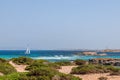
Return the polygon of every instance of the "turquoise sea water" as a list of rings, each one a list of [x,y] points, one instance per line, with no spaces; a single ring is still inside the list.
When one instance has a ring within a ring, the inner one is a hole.
[[[25,50],[0,50],[0,58],[10,59],[13,58],[22,56],[26,56],[34,59],[43,59],[51,61],[55,61],[66,60],[72,60],[81,59],[86,60],[96,58],[120,58],[120,52],[111,52],[105,53],[108,55],[106,56],[85,56],[75,55],[75,53],[80,52],[82,51],[66,51],[58,50],[60,51],[56,50],[31,50],[31,54],[25,54]],[[100,54],[99,52],[98,54]]]

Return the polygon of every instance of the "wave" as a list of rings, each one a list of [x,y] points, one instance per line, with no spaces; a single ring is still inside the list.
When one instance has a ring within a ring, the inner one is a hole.
[[[53,56],[44,56],[34,57],[31,58],[35,59],[44,59],[49,60],[53,59],[57,60],[64,59],[69,60],[73,60],[83,58],[83,56],[66,56],[60,55],[57,55]]]
[[[46,60],[53,59],[57,59],[55,60],[64,59],[68,59],[68,60],[72,58],[71,56],[67,56],[59,55],[54,55],[56,56],[51,56],[47,57],[47,56],[36,57],[32,57],[32,58],[37,59],[48,59]]]

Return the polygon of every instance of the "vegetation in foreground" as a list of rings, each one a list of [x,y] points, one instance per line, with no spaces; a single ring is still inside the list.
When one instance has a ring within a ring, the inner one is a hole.
[[[71,74],[84,74],[97,73],[110,73],[110,75],[120,75],[120,68],[114,67],[116,66],[107,65],[93,64],[86,64],[85,61],[79,60],[74,61],[78,63],[75,64],[78,64],[78,67],[73,68],[71,72]]]
[[[25,65],[29,65],[26,67],[26,71],[27,70],[30,72],[19,73],[15,71],[13,73],[5,74],[4,76],[0,76],[0,80],[83,80],[77,77],[73,77],[75,76],[65,74],[58,72],[57,68],[58,69],[59,69],[61,65],[71,65],[67,63],[70,63],[68,62],[60,62],[52,63],[45,60],[34,60],[30,58],[24,57],[18,57],[20,58],[15,58],[11,59],[13,62],[19,65],[23,64]],[[6,63],[12,67],[11,71],[12,70],[14,69],[15,70],[8,62],[8,61],[5,60],[4,64],[5,63]],[[1,62],[3,62],[2,60]],[[7,69],[6,67],[5,69]]]
[[[15,63],[19,65],[21,64],[28,65],[32,64],[32,63],[34,60],[30,58],[26,57],[21,57],[17,58],[12,58],[11,60]]]
[[[20,58],[15,58],[11,59],[13,62],[19,65],[29,65],[25,68],[30,72],[24,72],[20,73],[16,72],[16,71],[13,66],[10,65],[8,61],[4,59],[0,59],[0,72],[4,74],[4,76],[0,76],[0,80],[83,80],[77,77],[73,76],[71,75],[73,74],[81,74],[98,73],[108,73],[109,71],[110,75],[120,75],[120,68],[117,68],[113,66],[108,66],[96,64],[90,64],[86,62],[88,61],[80,60],[81,59],[76,60],[73,62],[72,63],[68,61],[54,62],[53,63],[45,60],[34,60],[30,58],[24,57],[18,57]],[[70,65],[77,65],[78,67],[73,68],[71,72],[71,74],[67,75],[69,74],[64,74],[57,71],[59,70],[56,70],[61,68],[61,66],[68,66]],[[102,77],[100,77],[99,80],[107,80],[106,78]]]
[[[0,72],[4,74],[5,75],[16,72],[16,71],[13,66],[10,65],[7,60],[3,59],[0,59]]]
[[[74,65],[69,61],[59,61],[61,62],[57,62],[53,63],[56,64],[60,66],[65,66]]]

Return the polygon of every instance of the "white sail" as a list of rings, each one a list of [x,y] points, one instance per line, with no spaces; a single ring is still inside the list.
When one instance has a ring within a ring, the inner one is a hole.
[[[26,54],[30,54],[30,49],[28,47],[25,53]]]

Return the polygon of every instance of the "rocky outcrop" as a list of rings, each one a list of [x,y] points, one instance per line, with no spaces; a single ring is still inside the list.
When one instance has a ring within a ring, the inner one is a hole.
[[[120,66],[120,59],[116,59],[108,58],[97,58],[95,59],[91,59],[90,58],[89,63],[97,64],[110,65],[116,66]]]
[[[82,55],[89,56],[87,55],[94,56],[106,56],[107,54],[106,53],[102,53],[98,54],[97,52],[91,51],[87,51],[85,52],[79,52],[74,54],[76,55],[80,55],[78,56]]]
[[[120,49],[104,49],[106,50],[102,50],[102,52],[120,52]]]

